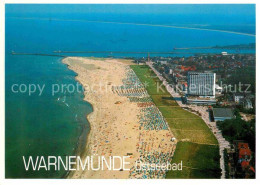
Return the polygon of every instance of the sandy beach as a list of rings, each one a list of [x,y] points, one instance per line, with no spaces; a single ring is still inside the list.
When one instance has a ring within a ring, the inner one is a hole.
[[[91,129],[88,135],[86,147],[82,153],[82,157],[92,155],[107,156],[130,156],[130,164],[128,167],[132,170],[119,170],[115,171],[106,169],[97,171],[87,170],[83,170],[75,171],[69,174],[68,178],[100,178],[109,179],[118,178],[122,179],[131,178],[165,178],[165,171],[142,171],[137,172],[135,168],[135,162],[139,160],[150,163],[157,163],[157,161],[166,162],[170,162],[174,152],[176,143],[171,140],[174,136],[170,130],[167,123],[163,118],[160,112],[151,100],[145,89],[129,66],[132,62],[121,59],[104,59],[92,58],[68,57],[63,59],[63,63],[67,64],[69,68],[77,73],[76,79],[85,87],[84,95],[84,99],[93,105],[93,112],[87,116]]]

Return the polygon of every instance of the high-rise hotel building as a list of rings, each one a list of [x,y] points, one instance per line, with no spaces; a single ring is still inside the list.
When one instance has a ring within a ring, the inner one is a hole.
[[[189,72],[188,75],[188,95],[191,96],[210,97],[215,97],[215,86],[216,74],[214,73],[203,73],[193,72]]]

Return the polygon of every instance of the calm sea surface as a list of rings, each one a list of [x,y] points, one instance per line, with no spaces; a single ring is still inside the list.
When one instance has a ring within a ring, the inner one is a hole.
[[[53,15],[51,19],[26,19],[16,18],[16,14],[6,18],[6,59],[5,64],[6,92],[6,133],[6,178],[58,178],[65,175],[66,171],[25,171],[22,156],[63,156],[75,154],[78,144],[84,145],[87,132],[89,131],[89,125],[85,116],[92,111],[91,105],[83,100],[83,92],[62,92],[52,95],[51,90],[53,84],[76,84],[75,73],[70,70],[61,61],[61,57],[38,56],[10,55],[11,51],[31,53],[51,53],[58,50],[74,51],[79,50],[104,51],[108,50],[121,51],[159,51],[166,52],[171,51],[175,47],[199,47],[221,45],[244,44],[255,43],[255,37],[230,33],[210,31],[170,28],[135,25],[74,21],[56,20],[52,18],[73,19],[80,19],[112,21],[171,25],[224,30],[255,34],[255,25],[249,22],[243,24],[234,21],[238,18],[233,18],[234,25],[223,22],[216,24],[212,17],[206,18],[199,24],[188,16],[171,17],[164,15],[139,17],[132,15],[108,15],[99,14],[86,17],[79,15]],[[46,85],[41,97],[38,91],[31,95],[27,93],[15,93],[11,91],[12,84],[37,84],[41,86]],[[87,56],[107,57],[107,54],[88,54]],[[195,50],[199,52],[219,52],[223,50]],[[132,56],[132,55],[112,54],[117,57]],[[256,53],[251,50],[244,50],[243,53]],[[45,15],[31,15],[30,17],[43,17]]]

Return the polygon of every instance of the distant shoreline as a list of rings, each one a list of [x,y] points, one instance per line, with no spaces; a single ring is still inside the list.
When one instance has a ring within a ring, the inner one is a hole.
[[[183,29],[198,30],[207,31],[220,32],[234,34],[243,35],[247,36],[256,37],[256,35],[254,34],[240,32],[224,30],[215,29],[205,28],[188,27],[180,26],[167,25],[157,24],[150,24],[140,23],[122,22],[104,21],[96,21],[76,19],[68,19],[50,18],[45,18],[27,17],[10,17],[8,18],[25,19],[37,20],[56,21],[67,21],[84,22],[101,23],[118,24],[124,24],[131,25],[144,26],[159,27],[172,28]]]

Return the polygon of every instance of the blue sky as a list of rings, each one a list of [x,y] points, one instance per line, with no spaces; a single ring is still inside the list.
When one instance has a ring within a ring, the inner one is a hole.
[[[196,5],[148,5],[150,4],[142,5],[99,5],[95,4],[91,5],[82,5],[68,4],[70,5],[58,4],[60,5],[54,4],[49,5],[47,4],[6,4],[6,13],[18,13],[25,14],[30,13],[28,14],[35,13],[45,13],[49,14],[58,13],[117,13],[123,14],[124,13],[140,14],[145,13],[149,14],[150,13],[157,14],[155,13],[174,14],[222,14],[237,15],[235,14],[251,16],[255,15],[255,5],[251,4],[218,4]]]

